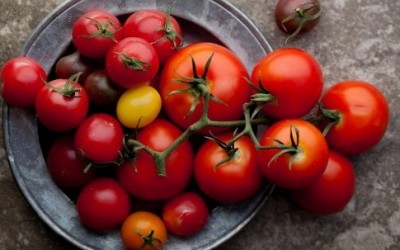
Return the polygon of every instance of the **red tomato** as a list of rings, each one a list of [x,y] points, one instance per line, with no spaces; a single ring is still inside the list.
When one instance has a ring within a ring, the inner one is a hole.
[[[122,27],[117,17],[110,13],[100,10],[94,10],[85,13],[76,20],[72,28],[72,41],[79,53],[90,58],[99,59],[103,59],[112,46],[113,46],[121,39],[122,35],[121,31]]]
[[[254,195],[260,188],[263,181],[263,177],[257,162],[257,152],[253,143],[249,137],[243,136],[233,144],[237,150],[232,160],[217,166],[218,163],[227,158],[227,153],[213,141],[206,141],[200,148],[195,156],[194,171],[195,179],[200,189],[209,197],[221,203],[232,203],[242,201]],[[232,134],[224,134],[217,137],[225,143],[232,138]]]
[[[76,148],[82,155],[84,157],[97,163],[105,163],[117,161],[122,153],[124,133],[122,127],[116,118],[108,114],[100,113],[95,113],[90,116],[82,122],[82,123],[78,128],[75,135],[74,142]]]
[[[47,156],[47,166],[49,173],[56,184],[62,188],[69,189],[78,189],[82,187],[94,178],[94,169],[89,169],[85,172],[86,163],[78,156],[73,142],[73,138],[68,136],[64,136],[59,138],[52,144]]]
[[[123,26],[123,33],[124,37],[140,37],[152,44],[156,51],[161,63],[164,63],[182,44],[182,33],[180,25],[175,18],[168,13],[157,10],[139,10],[128,17]]]
[[[251,77],[252,82],[261,89],[265,90],[269,99],[265,104],[262,110],[267,115],[277,119],[292,118],[298,118],[304,116],[314,108],[318,101],[322,93],[323,87],[323,77],[321,67],[314,57],[304,50],[296,48],[281,48],[274,51],[261,58],[254,68]]]
[[[331,147],[345,154],[353,155],[363,153],[370,149],[378,143],[384,135],[389,122],[389,109],[388,104],[384,96],[380,90],[372,84],[360,81],[344,81],[333,85],[328,89],[321,100],[322,106],[334,113],[336,124],[331,128],[326,136],[328,142]]]
[[[118,179],[122,184],[133,196],[146,200],[165,200],[183,191],[189,183],[192,173],[193,152],[189,141],[184,141],[167,157],[165,166],[166,170],[166,176],[160,176],[157,172],[156,166],[151,155],[141,149],[133,163],[127,162],[118,167],[117,172]],[[159,152],[163,151],[177,139],[182,133],[179,128],[166,120],[158,119],[138,132],[137,136],[137,140],[152,149]]]
[[[82,223],[89,228],[98,231],[103,231],[110,230],[121,224],[130,213],[131,203],[130,197],[116,180],[104,177],[95,179],[86,185],[79,194],[76,205],[79,217]]]
[[[34,105],[37,94],[43,86],[47,78],[45,71],[39,63],[32,59],[25,57],[16,57],[7,61],[2,67],[0,76],[1,88],[1,94],[6,103],[12,106],[23,108],[33,107]]]
[[[294,201],[302,208],[310,212],[321,214],[329,214],[339,212],[343,210],[352,198],[355,190],[355,174],[351,161],[337,152],[331,151],[326,169],[320,178],[319,178],[309,186],[299,189],[295,189],[291,191],[291,195]]]
[[[285,147],[278,149],[264,149],[259,151],[259,164],[266,178],[270,181],[278,186],[285,188],[300,188],[309,185],[320,177],[324,171],[327,165],[329,155],[329,151],[327,143],[321,132],[314,126],[310,123],[299,119],[288,119],[279,121],[274,124],[265,131],[260,140],[261,146],[276,147]],[[297,129],[298,133],[294,130]]]
[[[132,37],[122,39],[118,44],[111,48],[107,55],[105,64],[106,72],[114,83],[124,88],[129,88],[139,84],[147,83],[154,79],[159,70],[159,60],[155,50],[149,42],[141,38]]]
[[[201,97],[198,104],[195,107],[193,113],[190,113],[191,106],[195,99],[194,94],[190,92],[182,93],[173,93],[173,91],[188,89],[190,85],[177,82],[177,80],[182,80],[187,81],[187,78],[194,78],[194,74],[192,64],[192,58],[196,64],[197,81],[200,80],[201,84],[206,87],[215,98],[220,100],[220,103],[212,99],[209,106],[208,117],[213,120],[233,120],[241,118],[243,114],[243,104],[250,100],[251,89],[246,81],[248,77],[247,71],[242,63],[233,52],[222,46],[211,43],[196,43],[183,48],[174,54],[167,62],[162,72],[159,89],[166,112],[171,119],[173,121],[183,128],[187,128],[200,119],[203,108],[203,102]],[[207,75],[201,79],[205,69],[206,61],[213,55]],[[192,85],[198,85],[198,82],[191,82]],[[208,133],[208,129],[203,131]],[[196,91],[199,91],[198,86]]]
[[[35,110],[38,118],[43,125],[49,129],[58,132],[68,131],[77,127],[85,119],[88,112],[89,104],[89,100],[86,92],[80,84],[70,79],[58,79],[51,81],[38,92],[35,104]]]
[[[204,200],[201,196],[196,193],[192,192],[185,192],[174,197],[167,201],[164,206],[162,212],[162,217],[165,225],[168,231],[176,235],[188,237],[193,235],[197,233],[202,230],[205,226],[207,222],[209,215],[208,208]]]

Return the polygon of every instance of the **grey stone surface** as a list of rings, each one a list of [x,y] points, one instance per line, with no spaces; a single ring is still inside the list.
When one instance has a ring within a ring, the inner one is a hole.
[[[382,141],[370,152],[353,158],[357,176],[357,184],[355,196],[343,212],[328,216],[318,216],[309,214],[295,207],[282,190],[277,190],[255,218],[235,236],[218,248],[222,250],[249,249],[322,249],[364,249],[369,250],[400,249],[400,170],[398,166],[400,161],[400,111],[399,107],[400,93],[399,75],[400,69],[400,0],[341,0],[321,1],[324,9],[321,21],[315,30],[285,45],[285,38],[277,29],[273,21],[273,10],[276,1],[256,0],[231,0],[231,2],[251,18],[270,42],[273,47],[294,46],[308,50],[317,58],[323,67],[325,83],[327,87],[340,80],[357,79],[372,82],[382,89],[389,102],[391,120],[386,134]],[[0,249],[72,249],[71,245],[51,231],[36,215],[25,200],[15,184],[6,159],[3,140],[1,135],[0,160]],[[38,23],[53,9],[63,2],[60,0],[0,0],[0,65],[16,54]]]

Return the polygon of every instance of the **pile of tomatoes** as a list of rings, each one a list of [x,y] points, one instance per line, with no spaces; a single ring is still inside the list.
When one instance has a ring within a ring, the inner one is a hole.
[[[219,44],[204,42],[185,44],[179,22],[167,12],[152,10],[138,11],[123,19],[101,10],[94,10],[84,14],[76,20],[72,29],[73,48],[56,62],[49,77],[38,63],[26,57],[11,58],[2,68],[2,95],[7,104],[22,108],[32,108],[37,115],[42,140],[49,144],[45,152],[49,172],[55,183],[67,192],[75,202],[79,217],[84,227],[103,232],[120,227],[122,243],[128,248],[152,247],[156,250],[167,242],[167,232],[184,237],[196,234],[206,225],[210,209],[215,204],[230,204],[244,201],[258,192],[266,181],[289,190],[295,202],[308,211],[324,214],[341,211],[351,199],[355,186],[355,175],[349,156],[366,152],[376,145],[384,135],[388,122],[388,106],[384,96],[374,85],[361,81],[342,81],[325,90],[321,66],[310,53],[298,48],[282,48],[261,56],[250,75],[236,54]]]

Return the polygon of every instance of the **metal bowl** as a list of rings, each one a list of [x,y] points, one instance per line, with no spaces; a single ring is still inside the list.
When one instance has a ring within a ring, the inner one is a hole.
[[[101,234],[88,230],[81,225],[73,202],[64,192],[55,185],[48,173],[39,138],[37,119],[33,111],[15,108],[5,105],[3,111],[3,125],[6,148],[11,169],[18,186],[29,203],[43,221],[58,234],[76,246],[82,249],[123,249],[118,230],[105,234]],[[272,50],[267,41],[253,23],[239,10],[224,0],[206,0],[186,1],[182,0],[176,2],[171,13],[183,21],[184,40],[188,43],[199,41],[208,41],[219,42],[235,52],[250,72],[257,60],[264,55]],[[102,9],[120,16],[125,15],[141,9],[157,9],[166,10],[170,3],[165,1],[147,0],[118,0],[114,1],[102,0],[69,0],[50,13],[35,30],[23,48],[20,54],[30,57],[40,62],[48,74],[57,60],[71,44],[71,30],[73,22],[84,12],[95,9]],[[226,206],[218,206],[212,210],[209,221],[205,229],[195,236],[188,238],[170,237],[164,249],[212,249],[231,237],[246,225],[266,201],[273,188],[271,184],[266,184],[263,189],[257,195],[246,201],[237,204]]]

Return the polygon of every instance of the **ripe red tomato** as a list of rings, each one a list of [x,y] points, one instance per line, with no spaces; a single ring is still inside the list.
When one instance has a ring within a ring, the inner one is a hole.
[[[318,101],[322,93],[323,87],[323,77],[321,68],[319,64],[313,56],[304,50],[296,48],[282,48],[273,51],[260,59],[253,69],[251,79],[255,85],[267,91],[267,96],[270,100],[266,102],[262,110],[267,115],[277,119],[296,118],[304,116],[314,108]]]
[[[43,86],[45,81],[47,80],[47,76],[44,70],[40,64],[34,60],[26,57],[18,57],[12,58],[5,63],[1,69],[0,79],[1,85],[1,93],[4,100],[9,105],[21,108],[26,108],[33,107],[34,105],[37,94]]]
[[[212,99],[209,106],[208,117],[213,120],[233,120],[241,118],[243,114],[243,104],[250,100],[251,89],[245,79],[249,77],[244,66],[237,56],[231,51],[224,47],[213,43],[195,43],[181,49],[172,56],[166,64],[162,72],[159,89],[165,109],[170,119],[183,128],[187,128],[200,118],[203,108],[203,102],[201,97],[192,114],[190,113],[191,107],[195,99],[194,94],[190,92],[180,93],[173,93],[173,91],[188,89],[190,85],[177,82],[177,80],[189,81],[195,77],[192,65],[192,58],[196,65],[197,81],[200,79],[201,84],[205,86],[215,98],[220,100],[220,102]],[[206,76],[201,80],[207,62],[212,55],[211,62]],[[197,85],[198,83],[194,80],[191,85]],[[204,132],[209,133],[207,128]]]
[[[83,121],[77,129],[74,140],[75,147],[82,156],[97,163],[105,163],[117,161],[122,153],[124,133],[122,127],[116,118],[111,115],[103,113],[96,113],[93,114]]]
[[[49,82],[47,85],[43,86],[39,92],[38,92],[35,104],[35,110],[38,118],[43,125],[52,131],[61,132],[70,130],[76,128],[85,119],[88,112],[89,104],[89,100],[86,92],[80,84],[70,79],[57,79]]]
[[[88,59],[81,55],[78,51],[74,51],[73,53],[63,56],[57,60],[55,67],[55,74],[56,78],[61,79],[66,79],[70,78],[73,74],[81,73],[77,82],[83,85],[88,75],[96,69],[97,65],[92,61]]]
[[[118,182],[110,178],[103,177],[95,179],[86,185],[81,191],[78,196],[76,205],[77,207],[78,215],[83,225],[93,230],[102,231],[110,230],[121,224],[130,213],[131,205],[131,201],[129,196],[125,190],[121,186]]]
[[[352,81],[351,80],[337,83],[327,90],[321,100],[321,103],[324,109],[331,110],[334,114],[335,125],[331,128],[326,136],[328,142],[331,147],[342,153],[351,155],[363,153],[370,149],[378,143],[384,135],[389,121],[389,109],[387,101],[382,92],[376,87],[369,83],[361,81]]]
[[[194,192],[185,192],[170,199],[164,204],[162,212],[162,218],[166,227],[168,231],[176,235],[182,236],[186,237],[194,235],[200,231],[204,228],[207,222],[209,215],[208,208],[203,198],[198,194]]]
[[[257,152],[253,143],[249,137],[244,136],[235,142],[234,146],[237,150],[232,160],[226,162],[218,166],[216,165],[228,157],[226,151],[213,141],[206,141],[200,148],[195,156],[194,169],[194,174],[196,182],[201,190],[209,197],[221,203],[233,203],[245,200],[255,194],[261,187],[263,180],[263,176],[258,165],[257,158]],[[224,134],[217,137],[225,143],[232,139],[232,134]]]
[[[327,142],[321,132],[313,125],[306,121],[298,119],[285,119],[277,122],[267,129],[261,137],[260,142],[260,146],[277,147],[282,147],[278,149],[264,149],[259,151],[259,164],[266,178],[270,181],[278,186],[285,188],[300,188],[311,184],[321,176],[327,165],[329,154],[329,150]]]
[[[182,44],[182,33],[180,25],[176,19],[168,13],[157,10],[140,10],[135,12],[128,17],[123,26],[123,37],[139,37],[149,41],[155,49],[162,65]]]
[[[165,200],[183,191],[189,183],[192,173],[193,151],[189,141],[184,141],[167,157],[165,166],[166,170],[166,176],[160,176],[157,172],[155,163],[151,155],[143,150],[140,150],[133,163],[127,162],[118,167],[117,172],[118,179],[127,190],[134,196],[144,200]],[[159,152],[163,151],[181,135],[182,131],[169,121],[160,119],[157,119],[138,132],[137,136],[137,140],[152,149]]]
[[[117,17],[110,13],[100,10],[92,10],[81,15],[75,22],[72,28],[72,41],[77,50],[83,55],[90,58],[99,59],[103,59],[112,46],[113,46],[122,38],[122,26]]]
[[[148,83],[155,78],[159,68],[159,60],[155,50],[149,42],[141,38],[133,37],[129,37],[121,40],[118,44],[111,48],[106,57],[105,67],[108,75],[114,83],[124,88],[129,88],[139,84]]]
[[[343,210],[352,198],[355,190],[355,175],[353,166],[349,159],[342,155],[331,150],[329,157],[329,160],[326,169],[320,178],[318,178],[315,182],[308,186],[300,189],[295,189],[291,191],[291,196],[298,205],[307,211],[320,214],[329,214],[339,212]]]
[[[73,138],[69,136],[64,136],[57,139],[51,146],[48,152],[47,159],[47,166],[49,173],[56,184],[62,188],[67,189],[77,189],[81,188],[91,180],[93,179],[94,175],[94,169],[89,169],[85,172],[86,163],[80,158],[75,149]]]

